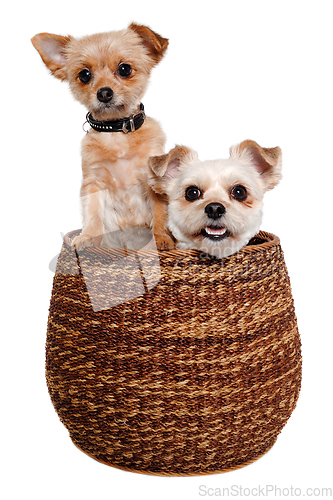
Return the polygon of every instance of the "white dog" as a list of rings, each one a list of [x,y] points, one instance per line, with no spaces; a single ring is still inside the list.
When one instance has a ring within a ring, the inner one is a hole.
[[[246,140],[230,149],[230,158],[225,160],[199,161],[197,153],[185,146],[177,146],[166,155],[150,157],[149,164],[151,170],[149,183],[157,193],[166,195],[168,199],[168,227],[176,241],[177,248],[186,249],[195,249],[220,258],[226,257],[240,250],[259,230],[262,219],[263,194],[277,185],[281,177],[281,151],[279,147],[269,149],[260,147],[255,141]]]

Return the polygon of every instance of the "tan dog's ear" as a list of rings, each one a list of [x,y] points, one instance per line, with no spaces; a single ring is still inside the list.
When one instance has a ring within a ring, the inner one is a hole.
[[[148,165],[150,168],[151,174],[149,177],[149,183],[156,193],[165,194],[168,192],[168,186],[170,181],[177,176],[182,164],[193,161],[197,159],[197,153],[190,149],[184,146],[177,145],[176,147],[169,151],[169,153],[164,155],[150,157],[148,161]]]
[[[73,38],[69,36],[63,36],[46,33],[41,33],[34,36],[31,41],[34,46],[39,53],[43,61],[54,76],[62,80],[66,80],[66,74],[64,70],[64,67],[66,63],[66,55],[65,50],[67,45]]]
[[[230,148],[230,157],[239,159],[251,163],[260,174],[263,180],[266,190],[272,189],[277,185],[281,178],[282,154],[280,147],[270,148],[263,148],[254,141],[250,140],[246,140],[239,144]]]
[[[148,49],[151,57],[155,65],[160,62],[164,55],[167,49],[168,45],[168,39],[162,37],[158,34],[153,31],[149,28],[143,25],[139,25],[135,23],[131,23],[129,27],[132,30],[140,36],[142,40],[143,45]]]

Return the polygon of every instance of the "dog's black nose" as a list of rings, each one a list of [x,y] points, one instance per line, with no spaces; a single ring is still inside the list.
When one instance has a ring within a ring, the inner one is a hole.
[[[110,102],[113,96],[113,92],[111,88],[105,87],[107,88],[102,88],[97,91],[97,97],[100,102],[106,103]]]
[[[215,220],[216,219],[220,218],[225,212],[225,208],[222,204],[218,203],[209,203],[205,208],[205,212],[208,216],[210,218]]]

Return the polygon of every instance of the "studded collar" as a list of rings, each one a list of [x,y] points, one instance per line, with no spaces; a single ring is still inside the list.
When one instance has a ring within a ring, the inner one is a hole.
[[[95,131],[102,132],[121,132],[126,133],[133,132],[138,129],[142,126],[146,118],[143,105],[141,102],[140,107],[140,112],[127,118],[117,120],[113,121],[101,121],[95,120],[89,111],[86,116],[86,120],[89,124]]]

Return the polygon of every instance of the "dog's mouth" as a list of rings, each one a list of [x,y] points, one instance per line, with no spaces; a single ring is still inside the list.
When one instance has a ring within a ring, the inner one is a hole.
[[[113,102],[108,103],[101,103],[95,107],[92,113],[93,117],[98,120],[105,121],[115,119],[120,119],[124,117],[125,104],[120,104],[118,105]]]
[[[201,235],[213,241],[220,241],[225,239],[229,237],[230,233],[226,228],[222,227],[216,227],[208,226],[201,230]]]

